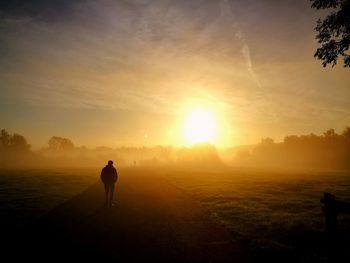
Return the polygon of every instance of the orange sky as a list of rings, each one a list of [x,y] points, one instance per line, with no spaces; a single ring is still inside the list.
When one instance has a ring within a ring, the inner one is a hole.
[[[186,117],[192,109],[201,108],[209,109],[215,117],[218,127],[216,144],[221,147],[259,142],[262,137],[271,137],[279,141],[287,134],[320,133],[329,128],[335,128],[337,132],[350,125],[350,78],[349,69],[344,69],[341,64],[333,68],[323,68],[320,61],[314,60],[313,55],[317,45],[313,29],[319,14],[310,8],[310,1],[280,1],[262,0],[237,1],[220,0],[169,1],[126,0],[118,1],[65,1],[48,3],[34,0],[32,5],[2,6],[0,14],[0,52],[2,58],[0,62],[0,122],[5,129],[25,135],[34,147],[44,146],[52,135],[71,138],[74,144],[92,146],[101,145],[112,146],[131,145],[135,146],[164,144],[180,145],[185,144],[181,134]]]

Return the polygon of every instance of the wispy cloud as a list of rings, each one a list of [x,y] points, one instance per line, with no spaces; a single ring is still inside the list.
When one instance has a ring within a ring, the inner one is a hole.
[[[261,87],[261,83],[258,77],[253,68],[253,64],[252,62],[250,49],[238,25],[234,20],[234,15],[229,1],[227,0],[221,0],[220,2],[220,6],[221,16],[230,23],[230,25],[232,32],[235,36],[241,45],[241,52],[245,60],[247,68],[252,77],[256,83],[258,87]]]
[[[349,106],[350,91],[348,87],[349,74],[338,68],[331,71],[324,71],[313,61],[311,47],[310,54],[290,58],[291,54],[298,54],[297,48],[301,46],[313,47],[313,38],[300,37],[297,47],[292,44],[299,33],[290,30],[294,24],[285,29],[295,12],[288,7],[288,19],[270,15],[278,13],[279,8],[287,8],[283,0],[277,4],[270,0],[252,1],[207,0],[175,1],[170,0],[76,1],[63,0],[63,6],[60,1],[38,1],[44,6],[34,6],[28,10],[13,6],[13,10],[0,11],[0,82],[1,100],[20,102],[21,106],[27,105],[69,110],[105,111],[118,112],[123,111],[174,116],[184,102],[198,100],[226,110],[230,123],[255,129],[256,125],[269,129],[287,123],[291,125],[305,125],[310,122],[316,126],[322,116],[326,116],[329,126],[337,120],[345,124]],[[315,21],[311,17],[308,26],[312,29]],[[294,32],[290,37],[288,32]]]
[[[115,108],[137,108],[141,110],[173,112],[190,90],[200,86],[208,92],[212,89],[224,90],[223,80],[235,74],[235,80],[244,79],[244,74],[238,67],[232,72],[228,72],[224,61],[231,58],[224,55],[236,46],[216,38],[217,29],[221,26],[220,21],[212,22],[215,14],[210,14],[211,10],[204,6],[195,13],[187,11],[181,4],[170,1],[163,1],[152,4],[146,1],[140,3],[132,1],[130,6],[117,2],[113,3],[107,1],[105,6],[92,2],[88,5],[76,5],[72,8],[70,20],[57,22],[32,20],[24,27],[17,23],[7,25],[11,32],[22,31],[20,36],[8,33],[2,37],[16,38],[16,41],[10,40],[15,50],[23,53],[18,59],[18,66],[24,69],[20,72],[7,72],[10,77],[6,76],[6,69],[3,75],[12,86],[17,86],[22,97],[33,104],[46,104],[60,107],[85,108],[95,107],[108,109]],[[94,19],[90,22],[81,16],[82,13],[91,15]],[[78,13],[74,16],[73,10]]]

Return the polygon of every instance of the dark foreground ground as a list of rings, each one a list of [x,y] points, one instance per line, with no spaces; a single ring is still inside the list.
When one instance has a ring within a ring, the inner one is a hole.
[[[103,187],[98,183],[72,199],[54,209],[23,229],[9,231],[11,238],[6,241],[9,246],[5,246],[4,252],[13,260],[17,259],[38,261],[65,260],[101,260],[106,259],[121,262],[250,262],[254,261],[243,246],[232,241],[232,236],[205,210],[185,193],[169,183],[159,176],[137,172],[130,172],[119,179],[116,190],[116,207],[108,208],[103,206]]]

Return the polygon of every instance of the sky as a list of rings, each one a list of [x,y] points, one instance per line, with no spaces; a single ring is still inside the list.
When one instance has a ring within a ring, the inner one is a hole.
[[[34,148],[45,146],[52,135],[70,138],[76,145],[97,146],[125,146],[184,145],[181,130],[187,116],[193,109],[204,108],[214,114],[218,132],[215,144],[220,147],[258,143],[262,138],[270,137],[278,141],[291,134],[319,134],[332,127],[339,133],[350,124],[350,70],[343,68],[341,60],[336,67],[323,68],[321,62],[312,57],[318,45],[315,36],[316,20],[323,14],[311,8],[309,0],[287,0],[283,1],[265,0],[103,0],[99,1],[85,0],[70,1],[66,0],[36,1],[13,0],[0,2],[0,128],[24,135]]]

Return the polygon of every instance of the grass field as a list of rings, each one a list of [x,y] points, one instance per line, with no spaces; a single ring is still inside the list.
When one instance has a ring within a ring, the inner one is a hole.
[[[260,259],[276,257],[280,254],[282,258],[289,257],[292,261],[297,260],[304,262],[321,262],[326,260],[326,243],[324,231],[324,218],[321,208],[320,199],[325,191],[333,193],[338,198],[350,202],[350,174],[346,173],[314,172],[278,172],[258,171],[242,169],[232,169],[220,172],[170,171],[165,174],[168,180],[185,190],[197,199],[207,208],[233,233],[233,237],[249,245],[252,250],[257,254]],[[346,215],[339,215],[339,227],[342,238],[341,250],[350,250],[350,217]]]
[[[154,169],[137,169],[145,173],[157,173],[163,176],[171,183],[182,189],[199,201],[205,207],[233,233],[233,238],[248,245],[260,259],[275,257],[280,255],[291,258],[295,257],[301,262],[324,262],[327,256],[325,248],[324,221],[320,200],[324,192],[328,191],[336,195],[338,199],[350,201],[350,174],[345,173],[313,172],[296,173],[259,171],[244,169],[229,169],[213,172],[162,168]],[[23,225],[77,194],[98,181],[99,169],[57,169],[53,170],[0,170],[0,210],[3,229]],[[350,217],[342,214],[339,218],[339,227],[342,238],[342,250],[350,249],[349,241],[350,233]],[[120,177],[128,176],[128,169],[120,169]]]
[[[0,170],[0,204],[1,228],[4,229],[14,227],[22,226],[58,205],[69,199],[85,189],[98,180],[98,171],[93,169],[31,169],[29,170]]]

